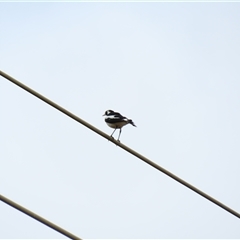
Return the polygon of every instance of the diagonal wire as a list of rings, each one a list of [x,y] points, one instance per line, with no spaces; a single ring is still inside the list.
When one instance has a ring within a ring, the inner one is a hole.
[[[0,75],[7,79],[13,83],[27,91],[38,98],[42,100],[53,107],[80,123],[105,138],[114,143],[131,154],[135,156],[143,161],[148,164],[172,178],[186,187],[190,189],[205,198],[237,217],[240,218],[240,213],[239,213],[215,199],[209,195],[180,178],[162,167],[135,151],[106,134],[93,126],[62,107],[30,88],[12,77],[1,71],[0,70]]]
[[[14,208],[22,212],[40,222],[44,224],[58,232],[62,234],[71,239],[77,240],[81,240],[80,238],[76,236],[62,228],[47,220],[31,211],[18,204],[7,198],[2,195],[0,195],[0,200],[4,202]]]

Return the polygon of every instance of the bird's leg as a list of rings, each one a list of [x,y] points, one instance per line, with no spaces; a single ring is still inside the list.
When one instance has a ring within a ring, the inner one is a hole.
[[[121,131],[121,127],[120,129],[118,139],[119,143],[120,142],[119,137],[120,139]]]
[[[112,134],[113,135],[117,128],[116,127],[111,135],[111,137],[113,137]]]

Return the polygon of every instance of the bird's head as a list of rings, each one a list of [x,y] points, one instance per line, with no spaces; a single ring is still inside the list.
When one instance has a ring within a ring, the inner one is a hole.
[[[115,111],[110,110],[107,110],[103,115],[103,116],[107,116],[114,112]]]

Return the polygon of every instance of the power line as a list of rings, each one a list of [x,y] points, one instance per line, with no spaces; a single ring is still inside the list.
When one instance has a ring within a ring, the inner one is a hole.
[[[192,190],[198,194],[212,202],[225,210],[239,218],[240,218],[240,213],[239,213],[225,205],[219,201],[190,184],[162,167],[135,151],[106,134],[93,126],[62,107],[30,88],[12,77],[1,71],[0,70],[0,75],[7,79],[18,86],[27,91],[38,98],[70,117],[98,134],[112,142],[128,152],[133,155],[160,171],[172,178],[186,187]]]
[[[5,197],[1,195],[0,196],[0,200],[4,202],[14,208],[22,212],[31,217],[44,224],[58,232],[62,234],[71,239],[77,240],[81,240],[80,238],[67,231],[60,227],[47,220],[31,211],[16,203]]]

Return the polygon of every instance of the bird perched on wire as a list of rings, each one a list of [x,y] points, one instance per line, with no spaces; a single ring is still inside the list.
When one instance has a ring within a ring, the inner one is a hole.
[[[132,120],[125,117],[120,114],[120,113],[112,111],[113,110],[107,110],[103,116],[105,116],[105,121],[108,126],[115,129],[111,135],[112,138],[112,136],[116,130],[116,129],[120,129],[119,135],[118,138],[118,142],[121,134],[121,131],[122,127],[128,124],[130,124],[136,127],[136,126]]]

